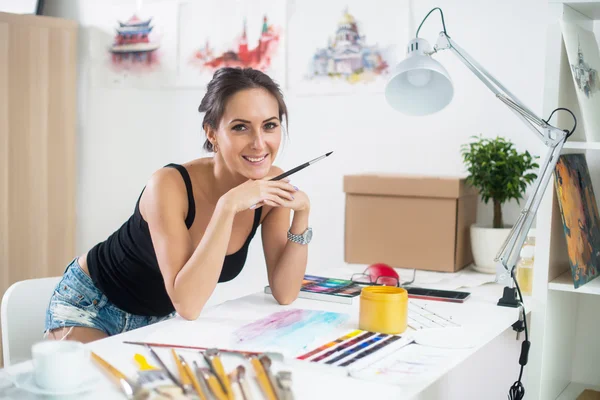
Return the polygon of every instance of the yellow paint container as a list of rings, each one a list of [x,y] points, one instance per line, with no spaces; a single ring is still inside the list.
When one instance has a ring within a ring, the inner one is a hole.
[[[362,289],[360,299],[359,324],[359,329],[374,332],[390,334],[398,334],[404,332],[407,327],[408,301],[408,295],[406,289],[389,286],[370,286]]]

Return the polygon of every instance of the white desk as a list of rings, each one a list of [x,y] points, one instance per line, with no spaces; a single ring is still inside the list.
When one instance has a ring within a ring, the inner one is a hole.
[[[509,388],[518,376],[518,357],[521,341],[517,341],[511,326],[518,318],[518,309],[498,307],[496,303],[502,292],[502,287],[496,284],[488,284],[470,290],[472,294],[471,298],[462,304],[427,301],[428,307],[453,316],[470,333],[477,346],[461,351],[461,356],[444,366],[437,375],[426,381],[417,384],[400,386],[372,382],[348,377],[331,370],[336,367],[317,367],[307,362],[294,361],[286,366],[276,361],[273,366],[275,371],[283,369],[292,371],[293,388],[296,399],[362,398],[381,399],[456,399],[472,398],[505,399]],[[172,332],[171,343],[204,345],[195,339],[211,325],[214,330],[214,317],[219,315],[219,304],[207,310],[195,321],[186,321],[180,317],[102,340],[88,344],[91,349],[130,376],[136,371],[132,358],[135,352],[147,352],[143,347],[123,344],[122,341],[152,341]],[[257,293],[222,304],[228,306],[240,307],[240,318],[244,318],[242,309],[249,307],[258,311],[263,310],[268,313],[289,307],[350,313],[349,329],[358,329],[359,302],[350,305],[303,299],[299,299],[289,306],[278,306],[270,295]],[[100,399],[123,398],[107,378],[101,378],[100,390],[73,398]],[[9,398],[29,399],[40,398],[18,390],[0,391],[0,399]],[[31,370],[31,362],[25,362],[5,369],[12,374],[20,373]],[[244,361],[235,355],[222,357],[227,371]],[[166,349],[159,349],[159,353],[172,368],[172,363]],[[222,334],[227,334],[227,324],[224,320]]]

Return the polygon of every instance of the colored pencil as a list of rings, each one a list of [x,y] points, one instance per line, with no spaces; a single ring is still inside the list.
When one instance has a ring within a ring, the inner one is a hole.
[[[304,360],[324,350],[353,337],[356,336],[362,332],[361,330],[356,330],[351,332],[346,335],[336,339],[317,348],[296,358],[300,360]]]
[[[193,350],[197,350],[204,351],[209,349],[212,347],[207,347],[193,346],[173,344],[157,343],[145,342],[127,341],[123,341],[123,343],[128,344],[145,346],[154,347],[177,348]],[[237,354],[243,356],[251,355],[272,354],[279,354],[277,353],[263,352],[259,352],[239,350],[233,350],[217,348],[220,352],[227,353]]]

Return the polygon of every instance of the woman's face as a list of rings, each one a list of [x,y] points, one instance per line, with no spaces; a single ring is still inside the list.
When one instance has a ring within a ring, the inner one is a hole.
[[[216,132],[209,136],[209,140],[218,147],[217,157],[221,156],[230,170],[249,179],[261,179],[268,175],[272,164],[277,154],[281,140],[281,124],[277,99],[266,90],[261,88],[255,88],[239,91],[228,99],[223,115]]]

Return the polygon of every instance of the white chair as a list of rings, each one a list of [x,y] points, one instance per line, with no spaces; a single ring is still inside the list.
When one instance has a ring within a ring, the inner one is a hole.
[[[9,287],[2,298],[0,318],[2,333],[2,346],[4,367],[23,361],[31,359],[31,347],[34,343],[43,339],[46,309],[54,289],[61,277],[50,277],[19,281]]]

